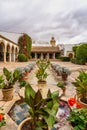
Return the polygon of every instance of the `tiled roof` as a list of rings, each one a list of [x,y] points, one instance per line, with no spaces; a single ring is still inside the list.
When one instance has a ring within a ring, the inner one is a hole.
[[[53,47],[51,46],[42,46],[44,47],[38,46],[32,46],[32,50],[30,51],[35,52],[59,52],[60,51],[58,47],[58,46]]]

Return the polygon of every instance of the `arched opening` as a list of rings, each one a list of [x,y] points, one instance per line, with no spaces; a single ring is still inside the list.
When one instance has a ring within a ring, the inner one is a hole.
[[[6,61],[9,61],[10,55],[10,45],[8,43],[6,53]]]
[[[46,59],[47,58],[47,54],[45,53],[43,53],[43,58]]]
[[[41,54],[39,53],[37,53],[37,59],[40,59],[41,58]]]
[[[12,50],[11,57],[11,61],[14,61],[14,46],[12,46]]]
[[[4,43],[1,42],[0,45],[0,61],[4,61]]]
[[[73,58],[73,53],[71,51],[68,55],[68,57]]]
[[[15,60],[18,61],[18,48],[16,46],[15,51]]]
[[[53,58],[53,54],[51,52],[49,55],[50,60],[51,59]]]
[[[32,52],[31,55],[32,59],[36,58],[35,57],[35,53]]]

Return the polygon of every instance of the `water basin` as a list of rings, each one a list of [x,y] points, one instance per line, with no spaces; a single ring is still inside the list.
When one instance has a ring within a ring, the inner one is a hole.
[[[8,114],[17,125],[19,125],[23,120],[29,116],[29,111],[28,113],[29,106],[23,101],[20,100],[16,101],[14,105],[12,107],[8,113]],[[56,123],[54,127],[56,128],[61,126],[65,124],[66,120],[66,119],[69,115],[70,109],[66,101],[60,100],[60,103],[58,111],[56,117],[57,115],[57,117],[59,121],[57,124]]]

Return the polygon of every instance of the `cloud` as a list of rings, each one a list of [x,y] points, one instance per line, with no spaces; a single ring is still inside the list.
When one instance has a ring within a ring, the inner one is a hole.
[[[13,32],[28,33],[32,38],[36,40],[49,41],[52,35],[53,36],[54,36],[56,40],[60,43],[66,43],[79,42],[83,40],[87,41],[87,17],[87,0],[53,0],[46,0],[48,1],[40,0],[23,0],[25,1],[17,0],[13,1],[11,0],[7,0],[5,1],[1,0],[0,3],[1,7],[0,8],[0,30],[4,31]]]

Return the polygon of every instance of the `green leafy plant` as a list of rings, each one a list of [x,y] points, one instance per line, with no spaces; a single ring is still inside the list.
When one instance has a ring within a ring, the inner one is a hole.
[[[28,59],[31,58],[31,51],[32,45],[32,41],[31,37],[26,34],[24,34],[20,37],[19,37],[18,41],[19,49],[19,54],[21,54],[21,53],[25,55]]]
[[[46,70],[50,63],[50,61],[48,60],[41,59],[37,61],[37,65],[39,69],[38,70],[36,73],[36,77],[37,77],[39,81],[43,81],[47,78],[48,74],[47,74]]]
[[[67,118],[68,122],[69,120],[72,126],[73,126],[73,130],[87,130],[87,109],[83,108],[79,109],[74,109],[70,112],[70,116]]]
[[[87,73],[83,70],[81,71],[79,71],[79,76],[74,80],[76,81],[72,83],[76,86],[76,88],[77,93],[78,97],[82,100],[81,101],[87,104]]]
[[[0,88],[3,89],[13,88],[13,86],[15,83],[19,78],[19,71],[18,70],[14,70],[14,72],[9,71],[8,69],[4,67],[3,70],[3,75],[4,73],[3,77],[1,74],[0,79]]]
[[[65,86],[64,82],[59,82],[58,81],[57,86],[61,88],[65,87]]]
[[[47,130],[48,126],[51,128],[53,127],[55,122],[56,116],[56,114],[58,110],[59,105],[58,94],[59,96],[58,91],[55,91],[51,93],[50,90],[49,90],[46,98],[43,98],[41,93],[39,89],[36,93],[29,83],[23,81],[22,83],[21,81],[21,86],[25,86],[25,99],[26,103],[29,105],[29,112],[31,119],[32,126],[31,130],[43,130],[43,129]]]
[[[79,45],[77,49],[76,50],[76,58],[79,62],[78,61],[79,65],[81,63],[80,60],[84,62],[83,63],[84,65],[87,60],[87,43],[86,43],[84,44]]]
[[[7,125],[6,124],[5,113],[3,113],[3,109],[4,108],[0,107],[0,127]]]

